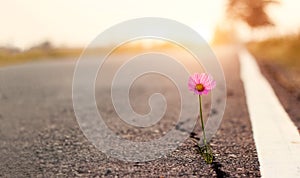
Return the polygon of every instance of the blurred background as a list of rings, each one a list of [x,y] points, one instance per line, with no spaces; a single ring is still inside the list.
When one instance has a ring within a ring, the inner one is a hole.
[[[0,8],[0,19],[1,23],[0,38],[0,66],[8,65],[36,60],[53,59],[72,56],[77,57],[88,43],[104,30],[115,24],[129,19],[150,16],[169,18],[184,23],[200,33],[207,42],[214,46],[233,44],[243,44],[264,64],[277,69],[272,72],[281,71],[273,75],[290,90],[295,91],[299,88],[299,78],[300,35],[300,13],[298,9],[300,5],[300,1],[290,0],[215,0],[204,2],[193,0],[187,2],[170,0],[160,1],[156,0],[150,1],[141,1],[137,0],[119,1],[115,0],[107,1],[91,0],[87,1],[79,0],[46,0],[42,1],[30,0],[25,1],[17,0],[2,0]],[[129,47],[135,49],[166,45],[149,40],[142,40]],[[114,42],[114,38],[106,44],[110,47]],[[283,78],[289,78],[293,82],[288,82]]]
[[[2,0],[0,11],[1,28],[0,33],[1,58],[1,63],[7,63],[10,58],[3,59],[5,53],[18,53],[31,50],[44,49],[49,51],[50,49],[57,48],[53,55],[69,55],[76,54],[100,33],[104,30],[115,24],[129,19],[150,16],[169,18],[185,24],[197,31],[210,43],[216,45],[230,43],[257,41],[265,40],[266,43],[260,45],[267,45],[278,40],[290,42],[299,39],[300,20],[300,13],[297,11],[300,6],[300,2],[293,0],[246,0],[242,1],[234,0],[213,0],[205,3],[194,0],[187,2],[166,0],[162,2],[157,0],[149,2],[134,0],[129,0],[124,2],[120,2],[115,0],[109,1],[104,1],[92,0],[86,1],[80,0],[76,1],[66,0],[62,1],[56,0],[48,0],[40,1],[30,0],[26,1],[16,0]],[[31,54],[30,58],[38,58],[40,54]],[[27,58],[23,55],[18,55],[22,58]],[[113,43],[113,40],[107,43]]]
[[[56,46],[83,47],[102,31],[113,25],[128,19],[149,16],[163,17],[173,19],[188,25],[197,31],[208,41],[212,41],[219,43],[228,40],[222,33],[231,33],[232,37],[238,38],[242,40],[263,39],[272,37],[298,33],[300,24],[299,18],[300,14],[297,10],[300,4],[300,2],[292,0],[246,0],[242,1],[234,0],[214,0],[204,3],[194,0],[187,2],[166,0],[162,2],[157,0],[150,2],[143,2],[136,0],[131,0],[124,2],[120,2],[115,0],[109,1],[100,1],[94,0],[84,1],[80,0],[76,1],[67,0],[61,1],[57,0],[51,1],[46,0],[38,2],[34,0],[23,1],[19,0],[2,0],[0,9],[1,17],[0,45],[8,47],[16,47],[25,50],[44,42],[47,41]]]

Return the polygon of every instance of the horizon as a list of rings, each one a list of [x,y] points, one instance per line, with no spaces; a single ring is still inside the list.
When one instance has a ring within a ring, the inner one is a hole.
[[[209,3],[204,4],[196,0],[187,3],[179,1],[173,1],[169,0],[161,2],[157,0],[149,2],[141,2],[137,0],[132,0],[124,2],[120,2],[115,0],[103,3],[105,2],[94,0],[87,2],[66,0],[68,1],[49,1],[37,2],[33,0],[29,0],[25,2],[18,0],[12,0],[10,1],[4,1],[0,9],[0,19],[2,23],[2,29],[0,32],[0,46],[16,47],[22,50],[35,46],[45,41],[48,41],[55,46],[78,47],[84,47],[100,33],[106,29],[120,22],[134,18],[149,17],[149,16],[167,18],[175,20],[189,26],[199,33],[208,42],[212,40],[214,30],[217,25],[224,21],[226,0],[214,0]],[[300,24],[298,20],[300,16],[296,8],[300,6],[300,2],[289,0],[282,0],[280,5],[269,6],[268,11],[277,26],[272,34],[279,34],[295,33],[300,31]]]

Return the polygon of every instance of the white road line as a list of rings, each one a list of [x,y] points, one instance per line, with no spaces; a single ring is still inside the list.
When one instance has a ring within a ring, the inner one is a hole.
[[[244,86],[248,108],[250,116],[254,138],[258,154],[258,158],[260,163],[260,169],[262,177],[271,178],[287,178],[300,177],[300,137],[296,127],[287,114],[276,96],[271,86],[261,73],[255,60],[247,50],[243,49],[239,54],[241,70],[241,76]]]

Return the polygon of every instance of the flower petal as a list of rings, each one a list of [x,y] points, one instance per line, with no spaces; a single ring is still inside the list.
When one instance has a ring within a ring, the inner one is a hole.
[[[205,75],[205,73],[201,73],[200,75],[199,82],[202,83],[203,83]]]
[[[201,95],[205,95],[209,93],[216,85],[216,82],[210,74],[203,73],[199,74],[200,73],[195,73],[189,77],[188,83],[188,87],[190,91],[194,92],[196,94]],[[204,86],[204,90],[202,91],[200,91],[196,90],[196,85],[198,84],[202,84]]]
[[[200,82],[200,74],[196,73],[193,75],[193,78],[196,84],[199,84]]]

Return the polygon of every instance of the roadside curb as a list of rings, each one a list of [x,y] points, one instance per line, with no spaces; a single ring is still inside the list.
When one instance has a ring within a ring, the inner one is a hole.
[[[254,58],[246,49],[242,49],[239,53],[240,68],[241,78],[243,82],[246,98],[247,105],[250,117],[255,143],[257,149],[259,162],[260,162],[260,169],[262,177],[287,177],[291,178],[294,177],[300,177],[300,137],[296,126],[291,120],[279,101],[271,86],[262,74]]]

